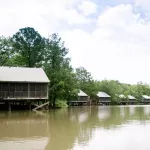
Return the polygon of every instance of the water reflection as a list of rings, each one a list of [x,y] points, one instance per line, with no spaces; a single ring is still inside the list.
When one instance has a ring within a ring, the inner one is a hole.
[[[35,138],[33,139],[12,139],[12,140],[10,139],[6,141],[6,138],[5,141],[1,140],[3,141],[0,141],[0,149],[3,150],[28,150],[26,149],[33,150],[41,150],[45,149],[46,144],[47,146],[48,140],[47,138]]]
[[[129,106],[129,110],[131,112],[129,112],[131,117],[134,115],[135,111],[135,107],[131,106]]]
[[[140,150],[141,146],[137,147],[139,140],[142,140],[143,135],[143,142],[147,142],[150,137],[148,133],[150,130],[150,106],[102,106],[100,107],[84,107],[53,110],[46,112],[45,111],[43,116],[42,113],[30,112],[12,112],[11,114],[7,113],[0,113],[0,150],[13,150],[11,149],[20,150],[59,150],[75,150],[86,149],[93,150],[99,149],[106,150],[113,149],[117,150],[122,149],[136,149]],[[148,144],[145,143],[145,148],[150,148]],[[113,143],[117,142],[117,144]]]
[[[99,119],[102,120],[109,118],[111,111],[111,107],[103,106],[101,107],[99,107],[98,114]]]

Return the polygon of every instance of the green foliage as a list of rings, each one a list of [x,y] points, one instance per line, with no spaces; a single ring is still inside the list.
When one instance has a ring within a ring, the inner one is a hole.
[[[12,59],[13,54],[14,56],[14,51],[12,46],[12,42],[11,42],[10,38],[6,38],[2,36],[0,38],[0,66],[4,66],[7,65],[8,62],[11,57]]]
[[[134,96],[138,99],[142,98],[141,97],[141,95],[150,95],[150,86],[145,83],[139,82],[135,85],[134,84],[130,90]]]
[[[38,32],[34,30],[34,28],[33,28],[28,27],[20,29],[16,34],[15,33],[11,39],[13,44],[13,47],[17,54],[18,54],[16,64],[17,62],[19,66],[22,66],[33,67],[41,65],[42,62],[44,58],[44,52],[45,44],[44,40]],[[21,62],[23,63],[20,63]]]
[[[135,97],[140,101],[141,95],[150,95],[150,86],[145,83],[140,82],[135,85],[125,84],[115,80],[106,80],[98,81],[94,80],[90,72],[89,72],[83,67],[75,68],[75,72],[70,64],[71,59],[67,57],[68,51],[64,44],[64,42],[58,34],[53,34],[46,38],[41,36],[35,29],[30,27],[26,27],[21,29],[10,38],[8,38],[1,36],[0,39],[0,66],[16,66],[39,67],[43,67],[47,75],[50,80],[49,89],[49,97],[52,107],[66,107],[66,101],[77,98],[77,94],[80,89],[90,96],[91,99],[94,100],[97,98],[96,94],[100,91],[106,92],[111,96],[112,104],[118,104],[123,100],[117,96],[121,94],[126,96],[131,95]]]
[[[96,97],[96,95],[98,91],[98,86],[97,81],[94,81],[94,80],[90,72],[89,72],[83,67],[78,67],[80,68],[76,68],[76,75],[78,83],[79,89],[83,90],[85,93],[89,95],[91,99],[97,98]]]
[[[68,49],[64,46],[64,42],[61,39],[57,34],[53,34],[48,38],[50,39],[46,39],[46,44],[45,51],[46,55],[45,56],[45,60],[44,67],[48,76],[50,80],[49,89],[51,104],[52,102],[53,107],[55,107],[56,99],[70,99],[70,97],[74,95],[74,92],[77,87],[76,79],[76,75],[73,71],[73,69],[70,65],[70,59],[67,57],[66,56],[68,53]]]
[[[67,102],[67,101],[57,99],[56,102],[55,106],[56,105],[55,107],[58,108],[64,108],[68,107]]]
[[[119,81],[109,80],[104,80],[100,82],[99,83],[99,90],[102,91],[103,91],[109,94],[110,96],[111,94],[112,103],[117,104],[119,104],[123,99],[118,97],[118,95],[123,94],[126,98],[123,100],[127,101],[128,101],[128,100],[127,96],[130,95],[134,96],[137,100],[137,104],[139,100],[140,101],[142,95],[150,95],[150,86],[145,83],[140,82],[135,85],[133,85],[121,83]]]
[[[102,91],[108,93],[111,97],[112,103],[118,103],[121,101],[118,101],[118,96],[117,98],[116,94],[122,94],[123,91],[120,83],[118,82],[120,81],[110,80],[104,80],[100,82],[99,83],[99,91]]]

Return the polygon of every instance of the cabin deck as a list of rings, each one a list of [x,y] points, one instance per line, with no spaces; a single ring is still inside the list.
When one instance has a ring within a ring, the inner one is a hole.
[[[98,105],[110,105],[111,101],[109,100],[99,100],[98,103]]]
[[[68,101],[68,105],[71,106],[80,106],[89,105],[89,101],[80,101],[76,100],[78,101]]]

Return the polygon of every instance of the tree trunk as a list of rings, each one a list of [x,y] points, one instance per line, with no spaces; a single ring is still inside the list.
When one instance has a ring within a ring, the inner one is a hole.
[[[31,50],[29,45],[28,54],[28,66],[30,69],[31,65]]]
[[[55,105],[56,100],[56,96],[54,94],[53,99],[53,108],[56,108],[56,103]]]

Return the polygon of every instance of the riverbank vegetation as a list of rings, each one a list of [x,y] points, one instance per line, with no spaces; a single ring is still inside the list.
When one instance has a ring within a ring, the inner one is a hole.
[[[64,42],[59,35],[55,33],[47,37],[42,37],[35,29],[30,27],[26,27],[21,29],[17,32],[11,37],[7,37],[1,36],[0,39],[0,66],[9,66],[32,67],[42,67],[45,71],[47,75],[50,80],[49,89],[49,98],[50,102],[53,107],[61,107],[67,106],[66,101],[76,97],[79,90],[80,89],[89,95],[91,100],[96,99],[96,95],[98,91],[103,91],[109,94],[112,98],[112,104],[116,104],[120,102],[116,95],[117,94],[131,95],[135,97],[139,100],[142,95],[150,95],[150,86],[145,83],[139,82],[135,85],[125,84],[115,80],[106,80],[98,81],[93,78],[90,72],[89,72],[83,67],[76,68],[72,68],[71,64],[71,60],[67,55],[69,51],[65,46]]]

